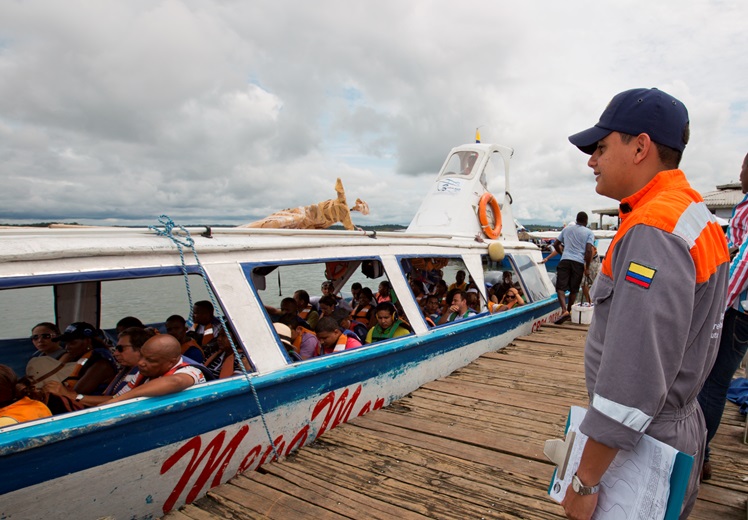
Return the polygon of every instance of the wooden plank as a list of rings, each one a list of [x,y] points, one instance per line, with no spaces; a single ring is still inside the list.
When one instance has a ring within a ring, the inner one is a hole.
[[[388,406],[333,429],[320,439],[279,462],[265,465],[260,472],[250,472],[210,492],[206,497],[167,516],[172,520],[203,520],[251,518],[357,518],[419,520],[427,518],[524,518],[541,520],[565,518],[561,507],[547,497],[547,486],[554,469],[541,453],[545,439],[562,436],[570,404],[587,405],[583,353],[586,327],[565,325],[546,327],[478,360]],[[745,520],[748,491],[748,447],[741,442],[745,421],[728,402],[720,430],[712,443],[713,480],[703,485],[692,519]]]

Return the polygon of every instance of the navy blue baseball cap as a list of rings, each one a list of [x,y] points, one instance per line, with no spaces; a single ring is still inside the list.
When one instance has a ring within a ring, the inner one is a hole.
[[[592,154],[595,150],[598,142],[614,131],[634,135],[645,133],[655,142],[682,152],[688,141],[689,116],[685,105],[679,100],[656,88],[648,89],[641,88],[624,91],[618,94],[611,100],[595,126],[569,137],[569,141],[585,153]]]
[[[96,336],[97,332],[96,328],[91,324],[84,322],[75,322],[68,326],[62,334],[51,339],[55,342],[63,341],[67,342],[76,339],[92,338]]]

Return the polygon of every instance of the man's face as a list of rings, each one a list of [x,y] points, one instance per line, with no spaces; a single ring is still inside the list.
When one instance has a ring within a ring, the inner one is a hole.
[[[210,324],[213,316],[211,312],[206,309],[201,308],[197,307],[193,307],[193,319],[195,323],[202,325],[206,325]]]
[[[318,332],[317,337],[323,347],[328,348],[333,348],[336,344],[338,339],[341,334],[341,331],[336,331],[332,332]]]
[[[172,365],[172,360],[168,359],[163,356],[155,349],[151,347],[146,343],[141,349],[141,357],[138,363],[138,368],[140,372],[144,377],[151,378],[160,377],[171,369]]]
[[[740,176],[740,180],[743,193],[748,193],[748,155],[746,155],[743,162],[741,171]]]
[[[462,284],[464,282],[465,278],[465,273],[461,271],[458,271],[456,275],[456,280],[458,284]]]
[[[177,339],[180,343],[184,342],[187,330],[186,324],[184,324],[177,320],[172,321],[167,321],[165,324],[165,328],[167,333]]]
[[[426,309],[429,315],[430,314],[434,314],[438,312],[439,306],[439,302],[438,298],[429,298],[427,301],[426,305]]]
[[[637,191],[634,177],[631,171],[631,167],[636,150],[636,138],[632,139],[628,144],[623,143],[618,132],[613,132],[599,142],[596,149],[589,159],[588,164],[593,170],[596,181],[596,192],[601,195],[606,196],[619,201],[633,194]]]
[[[306,305],[302,300],[297,294],[293,294],[295,295],[293,297],[296,302],[297,306],[298,309],[302,309],[306,307]]]
[[[383,310],[376,313],[376,318],[379,325],[382,329],[386,329],[393,325],[394,319],[393,315],[389,312]]]
[[[334,290],[331,284],[325,283],[323,283],[321,287],[321,291],[323,296],[333,294]]]
[[[289,302],[291,301],[283,301],[280,308],[283,315],[284,314],[296,314],[297,312],[297,305],[294,303]]]
[[[467,311],[467,304],[466,300],[463,299],[461,294],[455,294],[453,298],[452,304],[459,307],[459,313],[463,313]]]

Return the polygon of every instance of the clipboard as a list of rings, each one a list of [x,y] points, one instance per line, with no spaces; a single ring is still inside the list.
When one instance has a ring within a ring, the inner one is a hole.
[[[574,451],[580,452],[586,439],[583,434],[577,435],[576,431],[569,431],[572,419],[572,410],[577,409],[582,412],[573,412],[583,414],[587,410],[580,407],[573,407],[568,416],[565,429],[566,440],[554,439],[545,442],[544,453],[556,465],[548,487],[548,494],[553,497],[553,490],[558,481],[567,479],[568,475],[576,466],[572,457]],[[669,478],[669,491],[664,514],[661,518],[665,520],[675,520],[679,518],[689,481],[694,460],[693,456],[680,452],[645,434],[646,442],[664,447],[675,454]],[[637,461],[637,455],[626,451],[623,455]],[[604,520],[605,516],[597,512],[597,519]]]

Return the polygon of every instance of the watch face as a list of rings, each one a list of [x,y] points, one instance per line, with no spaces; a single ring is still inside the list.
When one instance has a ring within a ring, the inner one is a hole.
[[[572,486],[573,490],[575,493],[579,493],[579,492],[581,485],[580,481],[576,475],[574,475],[572,481]]]

